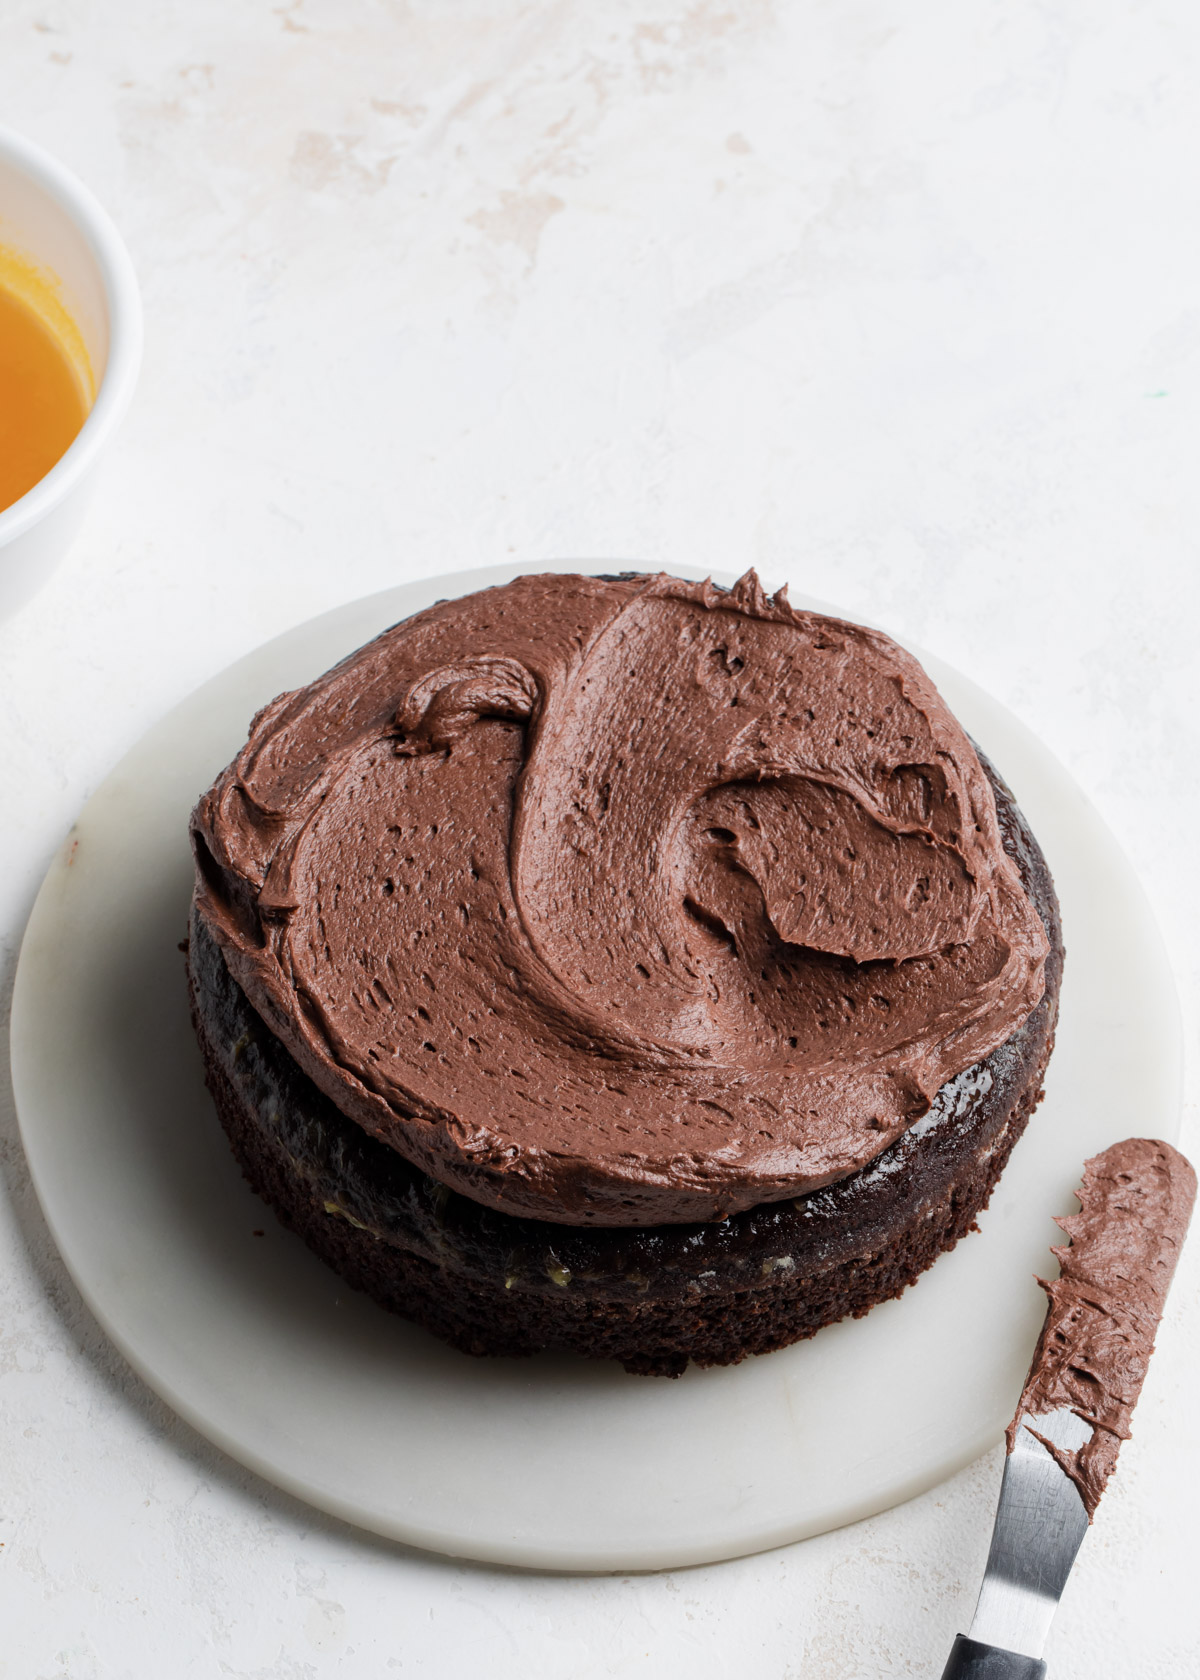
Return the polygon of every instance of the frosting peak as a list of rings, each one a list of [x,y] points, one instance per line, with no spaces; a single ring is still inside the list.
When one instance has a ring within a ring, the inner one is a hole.
[[[308,688],[278,699],[255,719],[248,745],[196,808],[197,902],[240,985],[307,1072],[354,1119],[440,1180],[491,1206],[567,1223],[648,1224],[706,1219],[806,1191],[856,1171],[926,1111],[939,1086],[1004,1042],[1039,1002],[1047,938],[1000,841],[992,792],[973,748],[915,660],[882,634],[795,609],[748,574],[732,592],[671,578],[532,577],[435,607],[387,632]]]

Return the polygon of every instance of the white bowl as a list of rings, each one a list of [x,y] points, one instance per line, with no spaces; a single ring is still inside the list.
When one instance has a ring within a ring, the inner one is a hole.
[[[126,410],[136,382],[142,347],[142,314],[139,290],[130,257],[112,222],[90,191],[43,149],[0,126],[0,242],[58,279],[62,302],[80,332],[95,376],[96,398],[76,438],[55,466],[27,493],[0,514],[0,619],[17,610],[42,586],[66,552],[81,522],[97,461]]]

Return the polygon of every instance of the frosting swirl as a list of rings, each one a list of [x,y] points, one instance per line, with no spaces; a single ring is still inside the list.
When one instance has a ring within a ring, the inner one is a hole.
[[[974,749],[917,663],[884,634],[795,609],[749,574],[731,591],[671,578],[532,577],[435,607],[389,630],[307,688],[280,697],[255,718],[247,745],[193,812],[198,907],[244,992],[304,1069],[347,1115],[439,1180],[488,1206],[568,1224],[642,1225],[698,1221],[803,1193],[857,1171],[926,1111],[940,1086],[1005,1042],[1042,997],[1046,934],[1001,843],[992,793]]]

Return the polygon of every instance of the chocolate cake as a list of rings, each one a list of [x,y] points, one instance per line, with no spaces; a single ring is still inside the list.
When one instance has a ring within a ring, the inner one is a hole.
[[[193,1014],[216,1107],[247,1177],[283,1219],[352,1284],[471,1354],[564,1348],[664,1375],[776,1348],[897,1294],[971,1227],[1037,1101],[1053,1038],[1063,951],[1056,902],[1046,863],[1000,777],[982,760],[917,663],[884,634],[792,608],[749,575],[732,592],[667,577],[534,577],[434,607],[390,630],[304,690],[280,697],[255,718],[247,745],[197,805],[192,826],[197,872],[188,955]]]

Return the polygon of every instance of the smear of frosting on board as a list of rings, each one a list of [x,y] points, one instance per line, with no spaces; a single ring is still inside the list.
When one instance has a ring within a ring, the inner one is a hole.
[[[538,575],[433,607],[383,634],[307,688],[280,697],[255,718],[248,743],[194,811],[198,907],[241,987],[307,1073],[352,1118],[440,1181],[489,1206],[570,1224],[634,1225],[708,1220],[808,1191],[857,1171],[925,1113],[941,1084],[986,1057],[1026,1019],[1042,996],[1047,935],[1001,842],[992,792],[972,745],[917,662],[884,634],[793,608],[749,574],[732,591],[664,576],[618,579]]]

